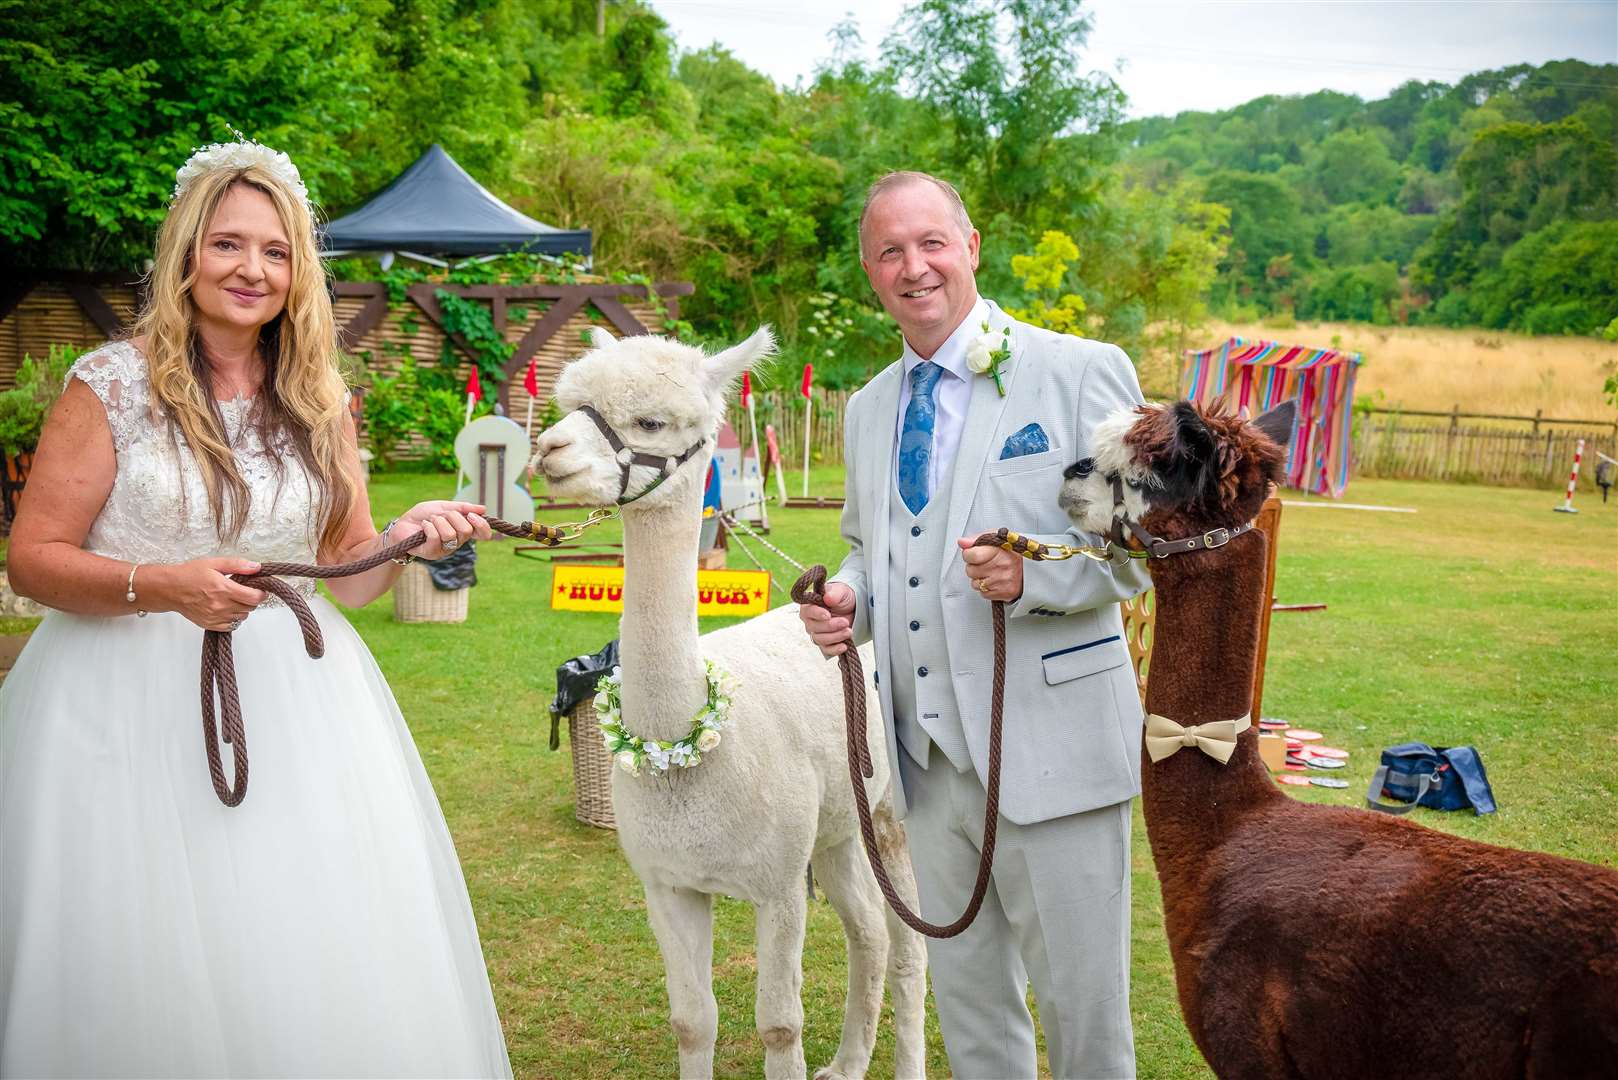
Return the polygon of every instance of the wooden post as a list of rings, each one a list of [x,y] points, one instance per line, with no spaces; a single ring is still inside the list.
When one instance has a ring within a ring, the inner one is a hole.
[[[1265,535],[1267,547],[1264,596],[1265,600],[1261,610],[1257,656],[1252,693],[1251,714],[1255,727],[1263,715],[1261,710],[1270,625],[1273,607],[1280,520],[1282,508],[1278,495],[1272,494],[1262,506],[1257,521],[1257,529]]]

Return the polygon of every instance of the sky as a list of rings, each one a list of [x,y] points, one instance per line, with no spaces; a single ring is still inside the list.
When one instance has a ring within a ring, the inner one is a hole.
[[[1200,2],[1145,0],[1093,0],[1084,4],[1094,21],[1087,50],[1078,60],[1087,69],[1110,73],[1129,96],[1129,116],[1171,115],[1184,110],[1220,110],[1266,94],[1300,94],[1328,88],[1375,100],[1410,78],[1453,83],[1472,71],[1572,57],[1594,63],[1618,63],[1618,0],[1206,0]],[[855,19],[871,59],[905,5],[904,0],[796,0],[650,0],[685,50],[717,43],[786,87],[810,78],[815,67],[831,55],[828,32],[847,17]]]

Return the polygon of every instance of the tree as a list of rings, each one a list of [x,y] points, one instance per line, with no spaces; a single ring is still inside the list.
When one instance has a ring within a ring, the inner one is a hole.
[[[950,133],[943,169],[962,184],[973,205],[986,217],[1003,213],[1033,231],[1052,218],[1055,208],[1095,201],[1099,169],[1112,155],[1105,140],[1071,138],[1080,132],[1103,133],[1119,120],[1124,95],[1106,75],[1083,73],[1079,63],[1092,23],[1072,0],[1004,0],[997,4],[962,4],[949,0],[924,0],[906,9],[883,49],[884,63],[900,86],[932,109]]]
[[[1452,214],[1446,217],[1417,257],[1416,280],[1437,293],[1467,285],[1479,272],[1498,265],[1507,249],[1528,234],[1558,220],[1602,220],[1618,215],[1618,151],[1594,135],[1581,121],[1571,119],[1549,124],[1504,123],[1481,132],[1456,163],[1463,196]]]
[[[1399,190],[1401,179],[1399,166],[1393,159],[1383,139],[1368,129],[1335,132],[1320,142],[1309,165],[1314,186],[1328,204],[1355,203],[1380,204],[1389,202]]]
[[[134,268],[150,253],[153,234],[166,209],[176,169],[200,144],[231,139],[230,125],[293,154],[314,197],[339,202],[354,190],[355,174],[341,145],[371,119],[373,103],[366,88],[376,75],[373,43],[385,6],[377,0],[360,0],[329,11],[315,11],[297,0],[264,0],[261,4],[200,7],[88,0],[72,5],[29,5],[5,3],[5,36],[0,39],[0,123],[11,135],[0,143],[0,251],[9,265]]]
[[[1210,176],[1204,188],[1204,199],[1229,208],[1230,247],[1223,269],[1238,295],[1269,301],[1276,292],[1265,273],[1274,258],[1305,253],[1299,263],[1308,263],[1313,236],[1301,211],[1299,198],[1293,189],[1277,176],[1227,171]]]

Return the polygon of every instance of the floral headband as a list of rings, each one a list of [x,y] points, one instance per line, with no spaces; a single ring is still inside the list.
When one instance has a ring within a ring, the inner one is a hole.
[[[269,173],[288,187],[312,213],[307,190],[296,167],[286,153],[274,150],[238,134],[238,141],[211,144],[196,150],[176,173],[176,182],[170,204],[181,197],[195,179],[213,171],[224,169],[239,169],[256,166]]]

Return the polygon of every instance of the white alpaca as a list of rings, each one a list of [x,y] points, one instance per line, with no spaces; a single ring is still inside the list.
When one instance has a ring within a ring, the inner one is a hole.
[[[702,486],[727,394],[742,372],[774,350],[768,327],[712,358],[693,347],[651,336],[617,340],[597,329],[593,350],[566,368],[556,385],[557,402],[569,415],[542,435],[535,460],[555,494],[603,505],[635,496],[670,468],[664,483],[623,506],[625,581],[620,645],[622,725],[640,738],[673,741],[687,734],[707,695],[705,658],[736,679],[730,726],[697,766],[635,776],[615,767],[612,793],[622,849],[644,885],[650,921],[662,953],[682,1076],[711,1076],[718,1009],[712,990],[712,898],[719,893],[745,899],[756,907],[757,967],[756,1023],[765,1047],[766,1077],[804,1077],[800,989],[808,864],[840,916],[848,940],[849,988],[838,1054],[820,1076],[860,1078],[869,1066],[886,970],[897,1026],[896,1072],[901,1078],[924,1075],[925,950],[920,938],[890,914],[866,861],[849,784],[839,670],[807,642],[794,608],[786,607],[698,638],[695,599]],[[888,868],[902,890],[914,894],[901,828],[892,820],[885,751],[872,741],[876,776],[868,783]],[[630,451],[671,459],[663,469],[636,464],[624,488]],[[592,406],[628,449],[616,455],[596,421],[579,406]],[[682,465],[672,461],[702,439],[706,444]],[[879,741],[882,724],[874,717],[868,728]]]

